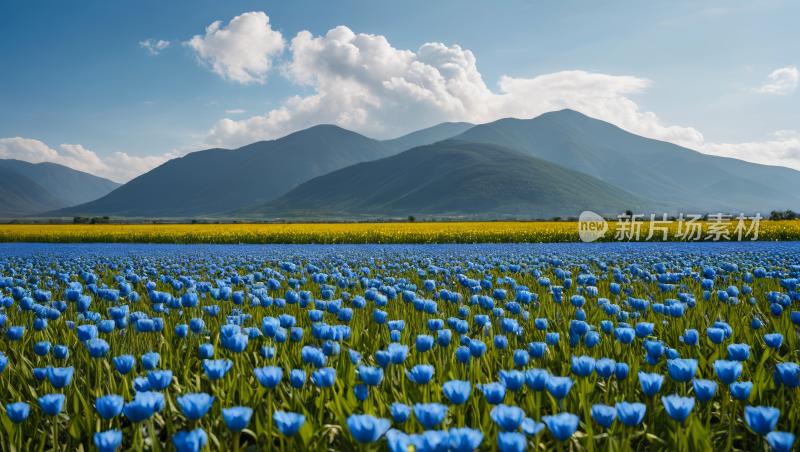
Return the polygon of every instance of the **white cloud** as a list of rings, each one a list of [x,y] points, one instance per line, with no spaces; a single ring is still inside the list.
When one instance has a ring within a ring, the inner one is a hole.
[[[796,89],[798,82],[798,70],[794,67],[779,68],[773,72],[767,77],[768,81],[763,84],[760,88],[754,88],[755,91],[762,93],[786,95],[792,92]]]
[[[696,150],[708,154],[739,159],[750,162],[776,166],[783,166],[795,169],[800,171],[800,139],[796,138],[790,138],[782,140],[762,142],[754,142],[733,144],[727,143],[720,144],[710,143],[703,144],[695,147]]]
[[[210,129],[205,138],[205,145],[236,147],[259,140],[276,138],[321,123],[331,123],[378,138],[389,138],[446,121],[489,122],[506,117],[531,118],[549,111],[571,108],[591,116],[611,122],[632,132],[654,138],[689,144],[702,142],[702,135],[694,129],[661,124],[652,112],[642,112],[625,94],[641,92],[652,83],[648,80],[631,76],[616,76],[579,71],[567,71],[528,79],[504,77],[498,82],[499,94],[492,92],[486,85],[477,69],[475,56],[469,50],[437,43],[426,43],[415,52],[396,49],[382,36],[354,33],[346,27],[341,26],[329,31],[325,37],[315,37],[307,31],[300,32],[291,42],[292,57],[282,68],[282,74],[295,84],[312,88],[314,93],[305,97],[296,96],[264,115],[238,121],[223,119]]]
[[[226,110],[226,113],[231,114],[240,114],[245,113],[245,110],[239,109],[236,109],[232,110]]]
[[[84,148],[80,145],[61,144],[58,150],[51,149],[41,141],[18,137],[0,139],[0,158],[22,160],[32,163],[51,162],[61,164],[68,167],[112,180],[116,182],[124,183],[160,165],[168,160],[180,156],[175,153],[167,153],[161,156],[134,157],[121,152],[114,153],[107,157],[102,159],[93,152]]]
[[[780,138],[785,138],[797,135],[797,132],[793,130],[780,130],[770,133],[770,135]]]
[[[169,41],[160,40],[156,41],[157,40],[148,39],[148,40],[140,42],[140,47],[148,49],[150,55],[158,55],[160,51],[168,47],[170,43]]]
[[[207,27],[205,36],[197,35],[182,44],[194,50],[198,61],[225,79],[246,84],[253,82],[264,84],[273,64],[271,59],[281,54],[286,44],[280,32],[271,29],[268,16],[262,12],[251,12],[234,17],[226,27],[220,28],[222,21],[216,21]]]

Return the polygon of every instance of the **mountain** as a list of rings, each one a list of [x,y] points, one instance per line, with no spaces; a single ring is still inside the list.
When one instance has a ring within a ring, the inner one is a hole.
[[[800,197],[793,194],[800,191],[800,172],[788,168],[750,163],[739,160],[703,154],[674,144],[642,137],[625,131],[609,123],[592,118],[572,110],[560,110],[527,120],[509,118],[475,126],[452,139],[501,145],[581,172],[655,200],[680,204],[684,209],[698,209],[703,211],[686,213],[723,212],[767,212],[774,209],[798,208]]]
[[[356,163],[382,158],[397,153],[393,148],[378,141],[332,125],[319,125],[276,140],[257,142],[234,150],[212,149],[190,153],[183,157],[170,160],[95,201],[49,213],[46,216],[67,217],[77,215],[94,216],[105,215],[121,217],[201,217],[246,206],[278,196],[306,181]]]
[[[9,168],[0,166],[0,218],[7,219],[15,218],[69,206],[68,204],[43,187],[27,177]]]
[[[475,126],[474,124],[463,122],[454,123],[446,122],[441,124],[405,135],[395,139],[382,141],[383,144],[387,145],[400,152],[416,147],[431,144],[448,139],[464,132]]]
[[[407,215],[442,214],[536,217],[559,215],[576,215],[585,210],[615,214],[628,209],[644,212],[659,211],[669,207],[664,203],[658,203],[589,176],[502,146],[453,140],[448,140],[430,145],[417,147],[393,156],[374,161],[356,164],[313,179],[276,198],[225,214],[243,218],[279,217],[284,218],[344,217],[386,215],[403,216]]]
[[[107,179],[96,176],[54,163],[46,162],[33,164],[28,162],[12,159],[0,159],[0,166],[13,170],[43,187],[70,206],[89,202],[104,196],[122,185]]]

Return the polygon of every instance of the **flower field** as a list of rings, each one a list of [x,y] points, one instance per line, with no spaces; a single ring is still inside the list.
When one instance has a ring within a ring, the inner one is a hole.
[[[580,242],[577,222],[427,222],[423,223],[295,224],[220,224],[95,225],[0,225],[0,242],[79,243],[148,243],[171,244],[411,244],[458,243],[551,243]],[[800,241],[800,221],[764,222],[759,225],[758,241]],[[597,241],[611,242],[617,241],[618,224],[611,222],[607,233]],[[734,221],[726,227],[727,235],[717,238],[722,241],[738,239],[735,229],[738,223]],[[699,241],[712,241],[716,235],[709,237],[711,222],[702,222]],[[644,241],[649,234],[650,222],[643,222],[638,239],[624,238],[633,241]],[[669,226],[668,241],[682,241],[677,235],[679,226],[677,221]],[[664,236],[657,231],[650,240],[659,241]],[[754,237],[752,233],[741,240],[748,241]]]
[[[661,243],[422,245],[273,245],[1,244],[0,294],[0,448],[4,451],[201,451],[490,451],[557,450],[561,451],[796,450],[794,434],[800,429],[800,368],[798,358],[800,244],[781,242]],[[216,230],[216,236],[266,237],[260,225],[206,227],[3,227],[3,237],[36,233],[78,241],[137,234],[150,240],[172,230],[179,243],[202,231]],[[541,224],[513,223],[510,233],[490,222],[484,232],[502,234],[504,240]],[[357,230],[333,225],[309,227],[307,239],[323,230],[338,238]],[[391,225],[398,234],[430,233],[426,225]],[[456,234],[447,223],[436,234]]]

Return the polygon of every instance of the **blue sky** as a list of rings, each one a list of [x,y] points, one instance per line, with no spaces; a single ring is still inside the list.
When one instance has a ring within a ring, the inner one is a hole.
[[[759,2],[532,2],[521,1],[297,2],[238,1],[224,2],[4,2],[0,14],[9,19],[0,30],[4,68],[0,75],[0,157],[55,162],[123,182],[173,157],[206,147],[235,147],[261,139],[272,139],[320,123],[334,123],[378,139],[390,138],[445,121],[487,122],[504,116],[533,117],[552,109],[573,108],[638,134],[681,144],[705,152],[800,168],[800,103],[797,88],[800,3],[787,1]],[[220,20],[210,35],[206,28]]]

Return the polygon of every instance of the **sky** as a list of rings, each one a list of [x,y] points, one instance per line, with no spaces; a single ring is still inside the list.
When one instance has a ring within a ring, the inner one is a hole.
[[[570,108],[643,136],[668,141],[702,152],[800,169],[800,95],[798,88],[800,2],[778,1],[569,2],[412,0],[404,2],[346,1],[140,1],[130,2],[2,2],[0,16],[7,19],[0,29],[0,158],[54,162],[123,183],[175,157],[211,147],[235,148],[260,140],[275,139],[318,124],[335,124],[377,139],[388,139],[447,121],[485,123],[508,117],[530,119],[548,111]]]

